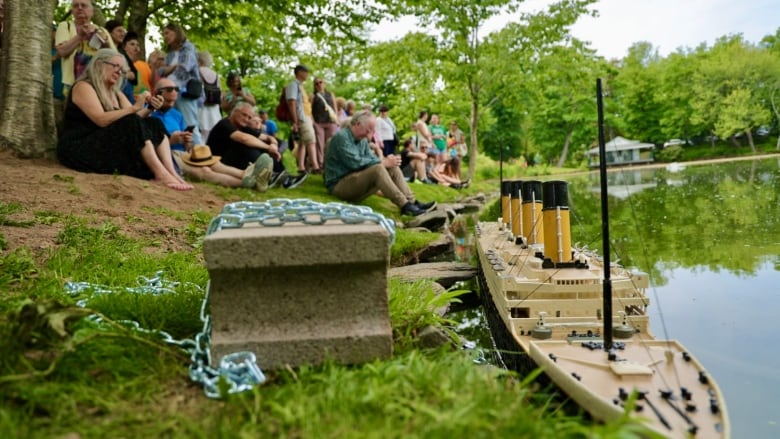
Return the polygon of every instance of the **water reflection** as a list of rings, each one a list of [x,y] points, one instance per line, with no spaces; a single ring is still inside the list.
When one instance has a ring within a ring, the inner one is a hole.
[[[732,437],[768,438],[780,436],[780,351],[774,345],[776,313],[780,306],[780,160],[774,159],[680,167],[617,171],[609,174],[609,202],[612,256],[627,266],[636,266],[651,275],[651,328],[658,337],[679,339],[706,365],[725,393],[732,423]],[[601,229],[598,173],[568,178],[573,240],[592,248],[600,248]],[[478,336],[469,335],[486,349],[491,349]]]

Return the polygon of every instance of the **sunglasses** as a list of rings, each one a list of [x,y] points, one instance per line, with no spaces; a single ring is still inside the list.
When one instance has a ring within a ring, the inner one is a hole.
[[[169,93],[174,91],[179,92],[180,90],[178,86],[170,86],[166,87],[160,87],[159,86],[158,91],[161,92]]]

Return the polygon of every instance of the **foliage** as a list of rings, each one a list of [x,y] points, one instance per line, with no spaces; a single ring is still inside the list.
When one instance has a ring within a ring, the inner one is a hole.
[[[674,145],[663,148],[662,150],[655,152],[655,160],[662,162],[673,162],[681,160],[683,156],[683,147],[680,145]]]

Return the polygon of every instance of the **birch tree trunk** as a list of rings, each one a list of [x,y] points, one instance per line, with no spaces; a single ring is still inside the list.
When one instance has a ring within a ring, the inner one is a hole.
[[[50,0],[5,0],[4,5],[5,20],[3,34],[3,49],[0,55],[0,147],[9,147],[23,157],[54,157],[57,142],[53,103],[51,60],[52,32],[51,26],[55,4]]]

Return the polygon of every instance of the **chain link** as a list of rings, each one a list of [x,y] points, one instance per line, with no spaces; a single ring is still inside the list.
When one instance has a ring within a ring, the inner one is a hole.
[[[203,385],[206,396],[217,399],[223,397],[219,386],[220,380],[224,380],[228,393],[239,393],[253,388],[267,380],[257,364],[254,352],[243,351],[225,355],[221,360],[218,368],[211,367],[210,339],[211,335],[211,319],[208,313],[208,296],[209,287],[208,285],[200,311],[200,319],[203,324],[201,331],[192,339],[176,339],[166,331],[142,328],[136,320],[121,320],[116,322],[138,332],[158,336],[164,343],[178,347],[189,353],[191,362],[189,369],[189,375],[192,380]],[[124,287],[124,293],[159,295],[174,293],[180,283],[163,279],[163,272],[159,271],[151,278],[140,276],[136,287]],[[76,297],[89,293],[89,296],[76,301],[77,306],[85,307],[92,298],[102,295],[115,294],[115,290],[105,286],[83,282],[66,282],[65,287],[66,293]],[[94,314],[87,318],[99,325],[105,324],[101,316]],[[203,292],[200,286],[189,282],[182,285]]]
[[[278,198],[260,202],[237,202],[226,205],[222,210],[209,224],[207,235],[223,229],[234,228],[239,228],[248,223],[256,223],[269,227],[278,227],[288,223],[302,223],[308,225],[321,225],[332,220],[338,220],[345,224],[361,224],[367,222],[372,222],[380,225],[388,232],[391,246],[394,242],[395,236],[395,223],[382,215],[374,212],[367,206],[352,205],[332,202],[328,203],[321,203],[306,199],[290,199]]]

